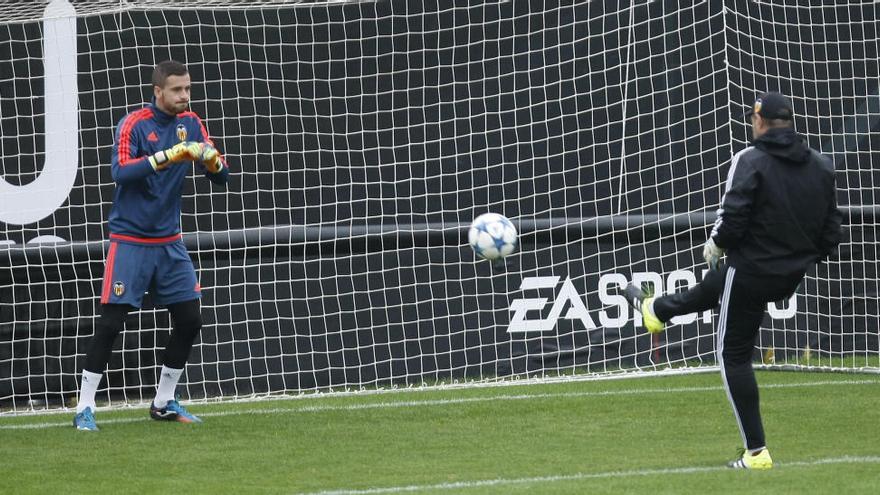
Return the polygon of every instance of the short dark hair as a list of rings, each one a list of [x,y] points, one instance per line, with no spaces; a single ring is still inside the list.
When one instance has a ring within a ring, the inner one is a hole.
[[[163,88],[168,77],[173,75],[176,76],[180,76],[188,74],[188,71],[185,65],[175,60],[166,60],[156,65],[152,74],[152,85]]]

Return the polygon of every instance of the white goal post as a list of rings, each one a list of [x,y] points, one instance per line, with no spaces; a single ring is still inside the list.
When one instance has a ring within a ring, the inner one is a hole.
[[[113,186],[109,164],[115,123],[149,98],[149,74],[156,63],[171,57],[187,64],[193,79],[193,105],[232,167],[229,187],[214,190],[194,173],[183,189],[182,230],[200,276],[204,325],[180,385],[184,400],[245,399],[281,394],[505,382],[526,377],[544,380],[714,369],[713,313],[679,317],[661,337],[649,336],[617,290],[630,281],[651,281],[662,291],[680,290],[701,280],[705,267],[699,252],[717,208],[732,154],[746,146],[750,130],[740,116],[759,92],[778,89],[793,99],[797,129],[813,147],[834,158],[846,232],[838,256],[810,271],[793,300],[769,306],[755,362],[772,367],[880,372],[877,253],[878,173],[870,158],[880,151],[880,49],[877,8],[867,1],[823,6],[744,0],[678,2],[506,1],[461,2],[202,0],[198,2],[50,0],[0,11],[0,414],[70,406],[97,317]],[[116,346],[98,398],[103,406],[150,400],[170,327],[166,312],[148,299],[143,310],[131,314]],[[511,218],[519,233],[519,250],[498,264],[476,260],[466,241],[466,228],[475,217],[490,210]]]

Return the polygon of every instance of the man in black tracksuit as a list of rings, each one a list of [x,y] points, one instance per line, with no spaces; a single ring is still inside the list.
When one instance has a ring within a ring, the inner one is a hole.
[[[748,114],[752,125],[753,144],[733,157],[717,220],[702,253],[711,268],[703,281],[692,289],[681,293],[654,298],[633,287],[626,288],[627,295],[640,301],[645,327],[652,331],[662,331],[664,323],[675,316],[708,310],[720,302],[717,353],[725,387],[743,439],[745,451],[730,467],[753,469],[770,469],[772,462],[766,447],[759,407],[758,387],[752,367],[754,345],[768,302],[788,299],[796,291],[808,268],[833,253],[840,241],[842,215],[837,206],[834,168],[831,160],[808,147],[792,127],[793,111],[788,99],[778,92],[762,94]],[[726,250],[727,265],[719,263]]]

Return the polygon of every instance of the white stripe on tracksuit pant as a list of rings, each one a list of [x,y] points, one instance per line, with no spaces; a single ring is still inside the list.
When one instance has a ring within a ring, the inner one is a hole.
[[[764,432],[759,409],[759,392],[752,365],[755,342],[764,316],[767,303],[787,298],[795,291],[804,275],[798,274],[786,276],[746,274],[730,266],[726,274],[719,313],[717,341],[717,354],[727,396],[732,405],[739,429],[746,449],[757,449],[765,446]]]

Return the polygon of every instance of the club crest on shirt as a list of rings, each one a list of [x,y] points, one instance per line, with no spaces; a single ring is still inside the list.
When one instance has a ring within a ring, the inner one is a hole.
[[[118,281],[114,283],[113,287],[113,291],[116,296],[122,296],[125,291],[125,287],[123,283],[120,281]]]
[[[180,142],[186,141],[187,136],[187,132],[185,126],[182,124],[178,124],[176,128],[176,133],[178,138]]]

